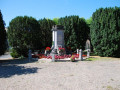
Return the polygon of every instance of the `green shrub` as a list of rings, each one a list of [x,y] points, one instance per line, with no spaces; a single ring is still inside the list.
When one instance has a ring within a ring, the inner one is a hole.
[[[17,51],[13,52],[12,51],[12,56],[15,57],[22,56],[26,57],[28,55],[28,51],[29,47],[31,49],[39,49],[37,50],[41,49],[42,45],[41,36],[42,38],[41,33],[40,26],[37,20],[34,18],[26,16],[22,17],[23,16],[19,16],[11,20],[10,24],[9,22],[8,33],[8,38],[10,46],[14,48]]]
[[[14,58],[18,58],[20,56],[16,50],[15,49],[11,49],[11,51],[10,55]]]
[[[23,49],[21,53],[20,50],[18,48],[13,48],[11,49],[11,53],[10,53],[13,58],[19,58],[19,59],[22,59],[28,56],[23,56],[23,54],[26,55],[23,53]],[[25,51],[28,52],[28,51]],[[22,54],[21,54],[22,53]],[[27,54],[27,53],[26,54]]]

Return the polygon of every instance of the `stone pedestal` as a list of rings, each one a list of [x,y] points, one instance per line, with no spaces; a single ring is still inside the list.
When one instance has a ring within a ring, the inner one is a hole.
[[[55,62],[55,54],[52,54],[52,62]]]
[[[57,55],[57,49],[53,49],[51,53],[52,57],[52,60],[54,63],[55,59],[55,55]]]

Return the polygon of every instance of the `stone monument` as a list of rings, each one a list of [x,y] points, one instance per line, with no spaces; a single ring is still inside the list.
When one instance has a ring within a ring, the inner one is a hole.
[[[89,51],[91,47],[90,44],[90,40],[87,39],[86,43],[85,48],[87,51],[89,48]]]
[[[87,52],[87,58],[89,58],[91,49],[90,40],[88,40],[87,39],[85,48]]]
[[[57,52],[56,53],[57,55],[58,52],[59,47],[60,48],[64,48],[64,27],[60,25],[54,25],[52,28],[52,45],[51,49]]]

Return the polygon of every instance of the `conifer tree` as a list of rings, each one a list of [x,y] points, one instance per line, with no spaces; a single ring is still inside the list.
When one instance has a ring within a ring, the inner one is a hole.
[[[120,8],[116,7],[114,8],[109,7],[111,8],[101,8],[97,10],[95,10],[97,11],[93,13],[92,18],[93,19],[91,24],[90,31],[91,39],[94,50],[95,51],[97,55],[103,56],[107,56],[120,57]]]
[[[41,19],[38,21],[40,25],[40,28],[42,37],[41,41],[43,46],[42,48],[45,48],[49,46],[50,48],[52,45],[52,31],[51,30],[53,25],[55,25],[55,22],[49,19],[43,18],[45,19]]]
[[[64,36],[65,42],[65,46],[68,47],[72,47],[70,48],[74,51],[76,51],[77,48],[81,49],[85,49],[85,43],[88,38],[89,34],[89,28],[87,24],[86,23],[85,19],[81,18],[78,17],[80,16],[65,16],[67,17],[60,18],[58,22],[58,24],[63,25],[64,26],[64,30],[65,38]]]
[[[26,16],[22,17],[24,16],[18,16],[11,20],[10,24],[9,22],[8,33],[8,38],[10,46],[13,48],[11,56],[12,55],[14,57],[27,56],[28,54],[28,49],[38,50],[42,48],[41,39],[41,31],[39,27],[39,23],[38,22],[35,18]]]
[[[5,52],[7,48],[7,40],[6,42],[7,38],[6,37],[5,24],[3,20],[3,17],[1,11],[0,12],[0,55],[3,55]]]

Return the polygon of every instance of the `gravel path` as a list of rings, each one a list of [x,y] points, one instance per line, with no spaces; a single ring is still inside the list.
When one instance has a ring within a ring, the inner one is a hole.
[[[110,58],[100,58],[99,60],[93,61],[88,61],[68,62],[56,62],[40,63],[39,61],[28,63],[28,62],[24,60],[14,61],[7,63],[0,63],[0,90],[120,90],[120,59]]]

